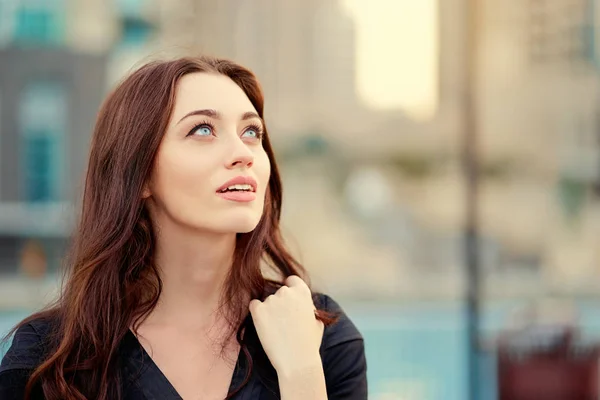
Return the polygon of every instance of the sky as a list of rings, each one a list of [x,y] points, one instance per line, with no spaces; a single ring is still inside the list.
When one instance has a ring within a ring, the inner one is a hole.
[[[357,84],[359,95],[367,106],[378,109],[401,109],[414,119],[427,120],[436,113],[438,98],[438,20],[437,0],[344,0],[344,4],[354,19],[357,31]]]

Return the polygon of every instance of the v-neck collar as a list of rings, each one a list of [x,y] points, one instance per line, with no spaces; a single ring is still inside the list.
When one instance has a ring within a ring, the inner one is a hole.
[[[166,376],[146,351],[132,331],[128,330],[123,342],[130,353],[125,355],[124,365],[131,380],[144,394],[148,400],[183,400],[182,396],[180,395]],[[240,349],[228,390],[229,393],[240,385],[244,380],[246,371],[242,361],[244,357],[242,348]],[[233,399],[255,399],[260,397],[247,397],[241,393],[246,391],[246,386],[242,391],[235,395]],[[253,392],[259,389],[258,387],[250,391]],[[252,385],[252,380],[246,384]]]

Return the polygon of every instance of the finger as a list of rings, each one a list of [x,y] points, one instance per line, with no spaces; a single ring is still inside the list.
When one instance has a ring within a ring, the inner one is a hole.
[[[281,296],[282,295],[290,289],[288,286],[284,285],[283,285],[276,291],[275,295],[277,296],[277,295]]]
[[[286,278],[285,283],[286,286],[291,287],[301,287],[303,286],[308,289],[308,287],[304,281],[299,277],[295,275],[290,275],[290,276]]]
[[[266,304],[271,304],[274,300],[277,293],[273,294],[271,294],[265,298],[265,300],[261,303]]]
[[[261,301],[257,299],[254,299],[250,301],[249,306],[249,310],[251,314],[255,314],[257,309],[262,303]]]

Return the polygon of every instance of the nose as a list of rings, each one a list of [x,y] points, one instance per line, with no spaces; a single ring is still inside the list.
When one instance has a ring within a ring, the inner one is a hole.
[[[241,140],[236,140],[231,151],[231,156],[227,159],[226,166],[229,169],[249,167],[253,166],[254,156],[252,152],[245,143]]]

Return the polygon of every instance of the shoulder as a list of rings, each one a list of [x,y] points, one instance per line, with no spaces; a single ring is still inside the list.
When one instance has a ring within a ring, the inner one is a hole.
[[[325,328],[323,336],[322,349],[327,349],[346,342],[358,340],[362,341],[363,337],[359,330],[345,312],[342,306],[331,297],[326,294],[320,293],[315,293],[313,297],[317,308],[327,311],[333,314],[337,317],[337,321]]]
[[[45,318],[36,318],[20,326],[15,333],[11,345],[0,363],[0,373],[11,370],[22,369],[32,369],[37,367],[44,359],[48,350],[50,339],[50,335],[53,330],[51,321]]]
[[[318,292],[314,297],[315,304],[318,308],[329,312],[337,316],[337,321],[329,326],[325,327],[320,351],[327,384],[328,397],[337,399],[358,400],[367,399],[367,366],[363,336],[358,329],[339,304],[329,296]]]

